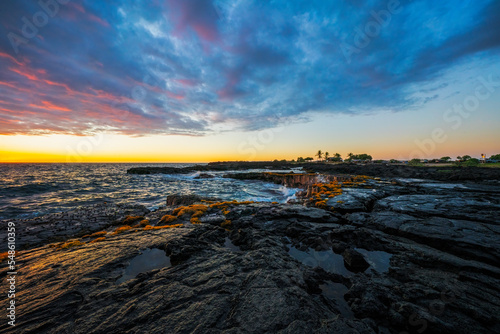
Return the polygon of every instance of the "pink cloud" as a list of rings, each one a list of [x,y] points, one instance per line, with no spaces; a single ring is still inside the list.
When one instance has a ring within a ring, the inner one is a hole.
[[[17,65],[21,66],[25,65],[24,64],[20,62],[13,57],[8,54],[1,52],[0,53],[0,57],[9,59],[10,60],[16,63]]]
[[[48,101],[42,101],[43,106],[42,106],[31,104],[29,106],[41,109],[49,110],[68,111],[68,112],[72,110],[62,106],[58,106]]]
[[[110,27],[110,24],[106,21],[104,19],[100,18],[95,15],[91,14],[87,14],[87,18],[90,20],[95,22],[105,27]]]
[[[181,36],[189,29],[195,32],[202,41],[215,42],[219,40],[219,34],[217,24],[219,17],[211,0],[166,0],[170,8],[169,15],[170,20],[175,23],[175,28],[174,35]]]
[[[9,68],[9,70],[27,78],[30,80],[34,81],[38,81],[38,79],[36,75],[29,73],[29,71],[22,71],[21,69]]]
[[[193,87],[197,85],[199,83],[195,80],[187,79],[177,79],[174,81],[176,81],[181,84],[185,86]]]
[[[172,92],[167,91],[166,93],[168,97],[179,100],[181,100],[185,98],[185,95],[180,94],[176,94]]]

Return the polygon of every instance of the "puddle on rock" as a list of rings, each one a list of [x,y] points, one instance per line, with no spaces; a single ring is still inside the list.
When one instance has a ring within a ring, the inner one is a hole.
[[[240,247],[233,244],[231,240],[227,237],[225,237],[224,247],[227,249],[232,250],[230,251],[236,252],[241,251]]]
[[[326,272],[335,273],[347,277],[354,275],[354,273],[347,269],[345,265],[343,256],[335,253],[331,250],[321,251],[317,251],[310,248],[306,251],[302,251],[290,245],[286,245],[290,248],[289,255],[306,265],[312,267],[322,267]],[[381,273],[388,272],[390,265],[390,261],[392,254],[382,251],[370,251],[360,248],[355,248],[355,250],[361,253],[370,266],[363,272],[368,273],[374,271]]]
[[[390,265],[390,261],[392,254],[382,251],[369,251],[365,249],[359,248],[354,249],[360,253],[361,253],[370,266],[365,272],[376,271],[381,273],[388,272]]]
[[[287,246],[290,248],[289,253],[292,257],[304,264],[311,267],[322,267],[325,271],[342,275],[348,277],[353,275],[353,273],[347,269],[344,264],[344,260],[342,256],[338,254],[336,254],[331,250],[321,251],[317,251],[313,249],[309,249],[306,251],[302,251],[290,245]]]
[[[115,283],[120,284],[124,282],[134,278],[140,273],[147,272],[153,270],[171,266],[170,259],[163,250],[157,248],[149,249],[142,250],[140,255],[138,255],[131,260],[129,266],[125,270],[123,274]]]
[[[349,319],[353,319],[354,315],[352,311],[347,303],[344,298],[344,296],[348,291],[347,287],[342,284],[338,283],[331,282],[327,282],[324,284],[319,285],[319,287],[322,291],[322,295],[326,298],[335,302],[341,314],[345,317]]]

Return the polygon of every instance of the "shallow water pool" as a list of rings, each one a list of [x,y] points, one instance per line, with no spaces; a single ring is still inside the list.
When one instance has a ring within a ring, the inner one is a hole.
[[[171,266],[170,259],[163,250],[156,248],[148,249],[150,248],[144,250],[130,261],[129,266],[125,270],[123,274],[115,283],[120,284],[124,282],[134,278],[140,273],[147,272],[153,270]]]

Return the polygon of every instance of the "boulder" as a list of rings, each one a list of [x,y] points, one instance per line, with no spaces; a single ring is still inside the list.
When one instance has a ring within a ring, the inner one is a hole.
[[[348,270],[354,272],[362,272],[366,270],[369,266],[368,262],[364,259],[363,255],[358,252],[352,248],[346,248],[342,254],[342,255],[344,259],[345,265]]]

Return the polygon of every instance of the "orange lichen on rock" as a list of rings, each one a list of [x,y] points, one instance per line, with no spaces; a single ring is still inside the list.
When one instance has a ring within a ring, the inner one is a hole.
[[[202,216],[205,212],[206,211],[195,211],[192,216],[192,218],[198,218]]]
[[[133,228],[137,228],[144,227],[148,225],[149,225],[149,220],[147,219],[143,219],[145,220],[142,220],[137,224],[133,226]]]
[[[230,209],[229,211],[230,206],[242,205],[246,205],[256,203],[253,201],[245,201],[239,202],[235,200],[231,201],[229,201],[214,203],[209,206],[211,208],[220,209],[224,215],[226,215],[230,213]]]
[[[116,229],[113,233],[113,235],[125,232],[126,231],[131,230],[132,228],[131,226],[125,225],[127,226],[123,226]]]
[[[162,224],[169,224],[173,222],[178,219],[177,216],[169,215],[164,215],[161,219],[159,223]],[[148,225],[147,223],[146,225]]]
[[[323,201],[319,201],[315,202],[315,206],[319,208],[325,209],[327,207],[326,200],[321,200]]]
[[[78,240],[72,240],[64,242],[50,245],[48,246],[51,248],[55,248],[59,250],[66,249],[79,246],[86,244],[85,243]]]
[[[328,183],[319,183],[313,184],[309,190],[308,189],[309,203],[319,208],[326,209],[329,207],[326,203],[329,198],[333,198],[342,194],[342,187],[341,189],[342,184],[337,181],[332,181]]]
[[[199,202],[211,204],[215,202],[214,201],[208,200],[203,200],[203,199]]]
[[[99,231],[101,232],[96,232],[92,234],[86,235],[85,235],[81,238],[88,238],[95,237],[99,237],[107,234],[107,231]]]
[[[123,225],[129,225],[138,221],[144,219],[144,216],[133,216],[129,215],[125,217],[125,218],[122,222]]]
[[[101,237],[97,238],[89,242],[90,243],[95,243],[100,242],[106,240],[106,237]]]
[[[226,219],[222,224],[221,222],[221,227],[226,227],[231,225],[233,223],[231,222],[233,221],[229,220]]]
[[[346,181],[342,183],[343,186],[348,187],[357,187],[366,183],[367,180],[372,179],[374,179],[370,177],[365,175],[357,175],[353,177],[351,181]]]
[[[4,261],[6,259],[10,257],[8,256],[13,256],[13,254],[9,254],[9,252],[3,252],[5,253],[0,253],[0,262]],[[15,251],[15,256],[17,256],[19,252],[17,251]]]
[[[189,214],[196,215],[196,217],[200,217],[202,215],[208,210],[208,206],[200,204],[193,204],[195,205],[186,206],[182,206],[177,208],[173,211],[173,215],[175,215],[179,217],[185,214]]]
[[[183,226],[183,224],[172,224],[174,225],[156,226],[147,225],[143,230],[156,230],[165,229],[178,228]]]
[[[196,217],[192,217],[190,220],[191,223],[194,224],[201,224],[201,223],[200,219]]]

